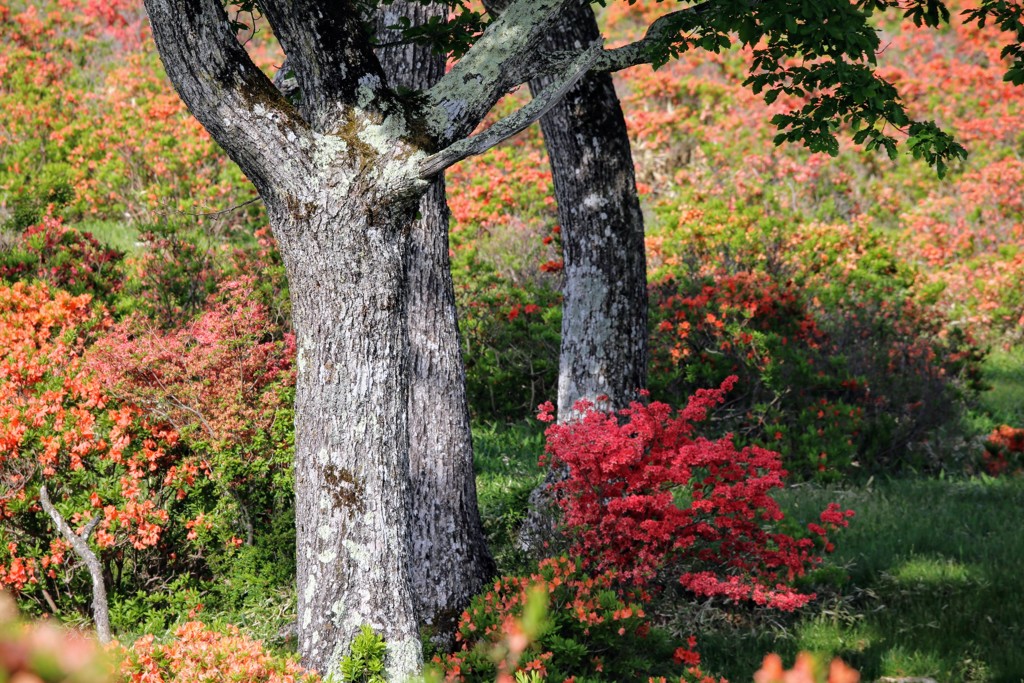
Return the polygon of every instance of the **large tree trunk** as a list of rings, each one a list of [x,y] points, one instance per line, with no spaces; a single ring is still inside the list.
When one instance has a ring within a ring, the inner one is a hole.
[[[443,641],[452,635],[461,611],[494,573],[494,564],[488,550],[478,511],[468,404],[465,391],[465,373],[459,340],[453,283],[450,270],[448,237],[449,219],[443,174],[438,176],[420,201],[419,218],[412,225],[407,275],[410,374],[409,395],[409,452],[412,499],[412,574],[418,619]],[[377,50],[391,86],[423,91],[436,83],[445,72],[445,58],[424,46],[406,45]],[[383,44],[401,37],[385,27],[397,24],[401,16],[407,17],[413,26],[425,24],[431,17],[446,17],[448,7],[400,1],[382,8],[378,16],[378,37]]]
[[[320,3],[314,0],[260,1],[260,7],[289,58],[302,99],[294,107],[250,60],[219,0],[145,0],[155,39],[169,78],[191,111],[254,184],[264,202],[287,269],[298,348],[295,439],[299,647],[306,664],[336,677],[340,661],[363,624],[380,632],[388,642],[387,678],[403,682],[419,669],[420,652],[412,582],[409,438],[409,348],[406,322],[409,234],[419,201],[435,175],[467,156],[484,151],[532,123],[602,56],[597,44],[559,65],[561,78],[538,99],[473,137],[471,133],[501,96],[534,73],[529,58],[567,0],[516,0],[515,10],[493,23],[437,85],[411,99],[390,89],[363,22],[362,7],[351,0]]]
[[[367,624],[383,635],[389,645],[389,672],[393,680],[403,680],[418,670],[421,656],[410,581],[407,392],[406,278],[407,236],[418,198],[399,200],[365,188],[300,205],[301,191],[267,208],[288,270],[298,351],[295,433],[298,620],[299,645],[305,664],[333,674],[360,627]]]

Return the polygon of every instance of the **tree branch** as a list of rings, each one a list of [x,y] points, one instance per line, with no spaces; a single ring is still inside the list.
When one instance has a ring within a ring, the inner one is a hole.
[[[87,541],[103,517],[96,516],[87,523],[78,534],[79,537],[85,541]]]
[[[426,93],[428,112],[428,129],[441,146],[447,146],[468,136],[501,97],[533,76],[536,53],[544,34],[559,17],[563,6],[583,0],[514,0],[442,79]]]
[[[81,535],[74,532],[51,502],[46,485],[42,484],[39,490],[39,501],[44,510],[54,523],[60,533],[87,567],[91,576],[93,591],[93,615],[99,641],[104,644],[109,643],[111,639],[107,593],[103,577],[102,566],[97,556],[89,546],[87,542],[88,537],[99,521],[99,517],[94,518],[83,531]]]
[[[504,140],[518,133],[540,118],[564,96],[592,66],[602,53],[602,43],[598,41],[576,56],[560,76],[547,88],[529,103],[514,113],[496,123],[485,131],[469,138],[457,141],[441,151],[426,158],[421,162],[419,173],[420,179],[427,179],[463,159],[483,152]]]
[[[362,109],[382,114],[381,98],[392,99],[386,86],[383,71],[374,53],[371,38],[367,33],[358,9],[350,1],[319,2],[315,0],[265,0],[260,4],[288,58],[288,65],[293,72],[302,95],[301,106],[304,116],[315,131],[326,133],[341,119],[342,105],[358,106]]]
[[[311,143],[308,127],[296,111],[253,63],[237,40],[220,0],[144,0],[157,46],[170,80],[192,113],[239,166],[265,197],[280,178],[306,173],[301,164]]]
[[[706,1],[690,7],[665,14],[652,22],[642,39],[614,49],[604,51],[593,67],[593,71],[612,72],[651,62],[651,51],[653,47],[670,41],[678,37],[678,33],[672,27],[680,17],[692,15],[699,16],[710,14],[718,3],[713,0]],[[751,4],[756,4],[756,0]]]

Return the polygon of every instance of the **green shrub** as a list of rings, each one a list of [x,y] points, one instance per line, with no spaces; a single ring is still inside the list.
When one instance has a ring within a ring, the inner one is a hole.
[[[457,279],[456,292],[467,377],[467,395],[475,418],[486,420],[520,420],[533,414],[538,404],[553,397],[557,390],[561,321],[560,294],[543,281],[516,285],[500,276],[486,264],[475,260],[472,251],[462,252],[452,268],[472,275]]]
[[[363,625],[360,632],[353,641],[350,653],[342,658],[340,665],[341,676],[344,683],[388,683],[385,674],[385,660],[387,648],[383,637],[373,631],[371,627]]]

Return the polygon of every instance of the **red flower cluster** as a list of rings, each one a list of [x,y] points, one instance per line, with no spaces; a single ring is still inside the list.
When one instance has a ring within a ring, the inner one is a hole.
[[[38,279],[74,294],[89,293],[96,297],[105,298],[119,290],[123,279],[119,268],[123,253],[104,247],[92,234],[67,227],[61,219],[46,215],[36,224],[25,229],[12,249],[0,255],[0,279],[8,281]]]
[[[134,318],[115,327],[90,350],[90,363],[102,379],[108,392],[191,433],[200,432],[196,440],[222,444],[243,444],[251,441],[255,433],[268,431],[277,411],[290,407],[283,387],[294,386],[295,336],[285,333],[281,342],[265,336],[273,328],[267,309],[254,296],[252,279],[242,279],[222,283],[218,294],[198,318],[168,333],[152,328],[145,319]]]
[[[781,487],[784,475],[778,454],[758,447],[737,448],[729,436],[713,441],[695,435],[695,428],[736,382],[732,376],[717,389],[698,391],[677,415],[664,403],[635,404],[614,414],[595,411],[586,401],[576,405],[583,418],[567,424],[554,424],[547,429],[548,464],[568,467],[568,477],[558,485],[559,501],[575,540],[574,551],[593,562],[599,570],[615,569],[626,583],[643,587],[665,571],[678,571],[681,584],[700,596],[720,596],[792,611],[814,597],[798,593],[788,584],[821,562],[815,541],[828,546],[827,533],[845,525],[852,512],[830,505],[817,524],[808,525],[810,537],[798,538],[772,530],[784,516],[769,492]],[[550,406],[542,406],[541,419],[550,419]]]
[[[1007,425],[1002,425],[993,431],[987,439],[982,457],[982,467],[989,475],[996,476],[1007,474],[1019,474],[1024,472],[1024,429],[1014,428]]]

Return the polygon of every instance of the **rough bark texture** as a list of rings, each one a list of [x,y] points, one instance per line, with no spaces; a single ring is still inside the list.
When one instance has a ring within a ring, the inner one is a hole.
[[[160,55],[177,90],[196,116],[255,184],[264,202],[287,269],[298,348],[295,434],[298,620],[299,645],[305,665],[333,675],[361,626],[370,625],[388,641],[388,679],[403,682],[419,672],[421,656],[411,582],[408,435],[408,347],[406,329],[406,269],[409,229],[426,183],[416,178],[418,163],[427,153],[408,142],[406,114],[386,88],[377,58],[360,45],[357,58],[310,56],[334,45],[314,39],[327,33],[319,25],[339,16],[354,16],[355,7],[341,0],[325,16],[312,4],[295,1],[285,10],[267,12],[269,17],[287,17],[297,74],[333,90],[303,104],[307,122],[258,70],[237,43],[218,0],[146,0]],[[307,35],[299,24],[304,16],[309,23]]]
[[[574,403],[587,398],[606,410],[622,407],[638,397],[637,391],[646,387],[647,339],[647,291],[643,217],[638,199],[630,143],[621,107],[610,74],[590,72],[578,81],[540,120],[551,166],[562,234],[565,277],[557,406],[559,422],[572,419]],[[545,54],[577,53],[601,37],[595,16],[589,5],[567,5],[558,24],[544,36],[541,51]],[[520,544],[527,549],[537,549],[554,531],[556,518],[549,486],[565,474],[552,469],[541,485],[530,496],[530,512],[520,533]],[[528,82],[535,99],[557,83],[550,77],[540,76]],[[501,13],[506,0],[486,0],[487,8]]]
[[[565,277],[558,402],[559,421],[571,418],[573,404],[580,399],[607,396],[606,406],[617,408],[628,404],[646,384],[647,336],[647,292],[643,218],[638,199],[630,144],[623,115],[610,75],[589,73],[540,120],[551,164],[563,242]],[[557,30],[546,35],[544,49],[551,52],[576,51],[592,43],[600,34],[592,9],[588,5],[567,9]],[[538,78],[529,82],[535,96],[549,87],[550,78]]]
[[[40,486],[39,497],[41,506],[54,523],[62,537],[71,545],[73,550],[86,566],[91,576],[93,599],[92,597],[93,616],[99,642],[106,644],[111,641],[111,633],[107,593],[103,575],[103,567],[94,551],[88,546],[88,539],[102,517],[98,516],[83,529],[81,535],[75,533],[52,503],[48,495],[47,486]],[[51,608],[55,608],[50,599]]]
[[[478,511],[469,416],[448,245],[449,216],[443,175],[436,178],[420,202],[419,217],[412,225],[407,273],[409,356],[409,453],[412,500],[412,568],[413,590],[419,621],[443,640],[451,635],[462,610],[496,569],[487,547]],[[379,49],[378,53],[391,86],[420,90],[430,87],[445,73],[445,58],[422,46],[407,45]],[[398,1],[382,9],[378,18],[380,42],[394,41],[399,37],[385,27],[397,24],[400,16],[408,17],[414,26],[424,24],[431,16],[447,16],[447,7]]]
[[[409,342],[407,333],[409,236],[417,207],[428,185],[421,172],[428,157],[461,158],[445,149],[470,133],[498,98],[517,82],[545,27],[556,20],[563,5],[581,0],[517,0],[464,57],[462,69],[449,72],[421,98],[400,98],[386,85],[384,73],[357,21],[361,8],[354,0],[337,0],[328,6],[313,0],[264,0],[260,5],[283,43],[300,89],[317,91],[296,110],[239,47],[220,0],[145,0],[158,50],[172,83],[191,111],[255,185],[263,199],[287,269],[298,348],[295,435],[299,647],[305,664],[333,676],[361,626],[370,625],[388,642],[387,676],[392,681],[406,681],[418,671],[421,657],[412,584],[410,463],[409,458]],[[472,499],[465,480],[449,481],[449,472],[466,473],[462,465],[429,473],[431,491],[462,485],[457,507],[472,518]],[[441,366],[457,367],[456,361],[426,354],[415,357],[416,371],[426,377]],[[434,229],[425,239],[416,258],[447,252]],[[433,268],[415,291],[446,291],[447,285],[431,282]],[[457,349],[457,340],[439,337],[424,340]],[[579,74],[560,73],[552,93]],[[435,537],[447,532],[443,522],[429,532]],[[431,309],[430,298],[410,304]],[[465,419],[461,407],[454,422]]]
[[[295,432],[298,618],[299,647],[305,663],[326,672],[335,672],[360,626],[367,624],[383,635],[389,645],[389,671],[393,680],[402,680],[417,671],[421,660],[411,583],[408,472],[406,290],[407,229],[416,207],[416,199],[399,202],[370,188],[328,195],[297,214],[287,204],[267,206],[276,234],[301,237],[283,240],[282,251],[288,272],[298,350]]]

